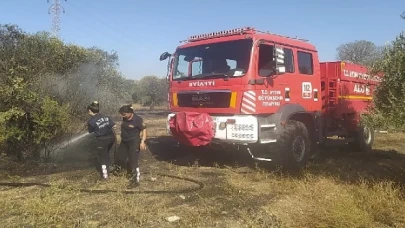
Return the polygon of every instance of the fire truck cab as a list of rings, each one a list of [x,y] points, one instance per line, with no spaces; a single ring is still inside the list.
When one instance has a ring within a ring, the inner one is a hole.
[[[234,145],[245,148],[249,152],[253,159],[265,161],[279,160],[283,166],[294,168],[303,168],[317,145],[325,143],[328,137],[335,135],[343,137],[349,142],[369,151],[373,142],[374,132],[371,128],[359,125],[359,115],[366,109],[371,99],[371,90],[375,84],[370,85],[367,79],[354,79],[346,76],[347,86],[352,86],[355,81],[361,88],[366,87],[368,92],[363,97],[339,99],[343,93],[341,79],[352,68],[358,71],[360,75],[366,75],[366,69],[347,63],[340,62],[320,63],[316,48],[305,40],[259,31],[250,27],[236,29],[192,36],[184,43],[179,46],[173,54],[166,52],[159,57],[161,61],[168,59],[168,81],[169,85],[168,100],[171,113],[168,117],[167,128],[169,133],[176,136],[181,135],[180,128],[169,124],[180,113],[199,113],[208,115],[214,129],[209,144]],[[200,134],[205,134],[202,125],[193,129]]]

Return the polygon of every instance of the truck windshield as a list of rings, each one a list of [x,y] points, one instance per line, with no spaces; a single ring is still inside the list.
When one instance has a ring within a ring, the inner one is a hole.
[[[241,40],[229,41],[177,49],[175,64],[173,75],[173,80],[188,80],[208,78],[236,77],[240,77],[245,75],[248,69],[253,41],[250,39],[245,39]]]

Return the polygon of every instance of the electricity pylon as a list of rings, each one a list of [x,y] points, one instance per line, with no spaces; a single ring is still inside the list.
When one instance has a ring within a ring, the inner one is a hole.
[[[52,35],[55,37],[59,38],[60,28],[60,14],[61,12],[65,13],[65,11],[62,5],[60,0],[53,0],[53,2],[51,6],[48,11],[48,13],[52,15]],[[50,1],[51,0],[47,0],[48,4]],[[66,1],[68,0],[64,0]]]

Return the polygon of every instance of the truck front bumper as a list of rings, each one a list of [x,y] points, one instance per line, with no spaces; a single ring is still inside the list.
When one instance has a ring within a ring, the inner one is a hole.
[[[256,143],[259,141],[259,123],[257,117],[250,115],[234,115],[232,116],[211,116],[214,122],[215,130],[215,134],[212,142],[215,143],[245,144]],[[169,120],[176,115],[174,113],[170,113],[167,118],[166,126],[167,128],[167,133],[172,136],[170,129]]]

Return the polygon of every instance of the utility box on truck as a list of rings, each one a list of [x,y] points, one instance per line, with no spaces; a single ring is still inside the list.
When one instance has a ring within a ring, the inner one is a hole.
[[[168,117],[167,128],[170,134],[182,144],[193,146],[202,146],[214,144],[244,148],[250,153],[253,159],[268,161],[277,160],[286,167],[297,168],[303,167],[318,144],[325,144],[330,136],[337,136],[345,138],[344,142],[348,142],[365,150],[370,150],[373,142],[373,130],[359,124],[360,115],[365,114],[372,98],[372,93],[379,81],[378,77],[368,75],[365,67],[343,62],[331,62],[319,63],[317,49],[305,40],[278,35],[248,27],[199,35],[190,37],[186,43],[180,45],[172,55],[166,52],[161,55],[160,60],[168,60],[168,78],[169,88],[168,99],[171,112]]]

